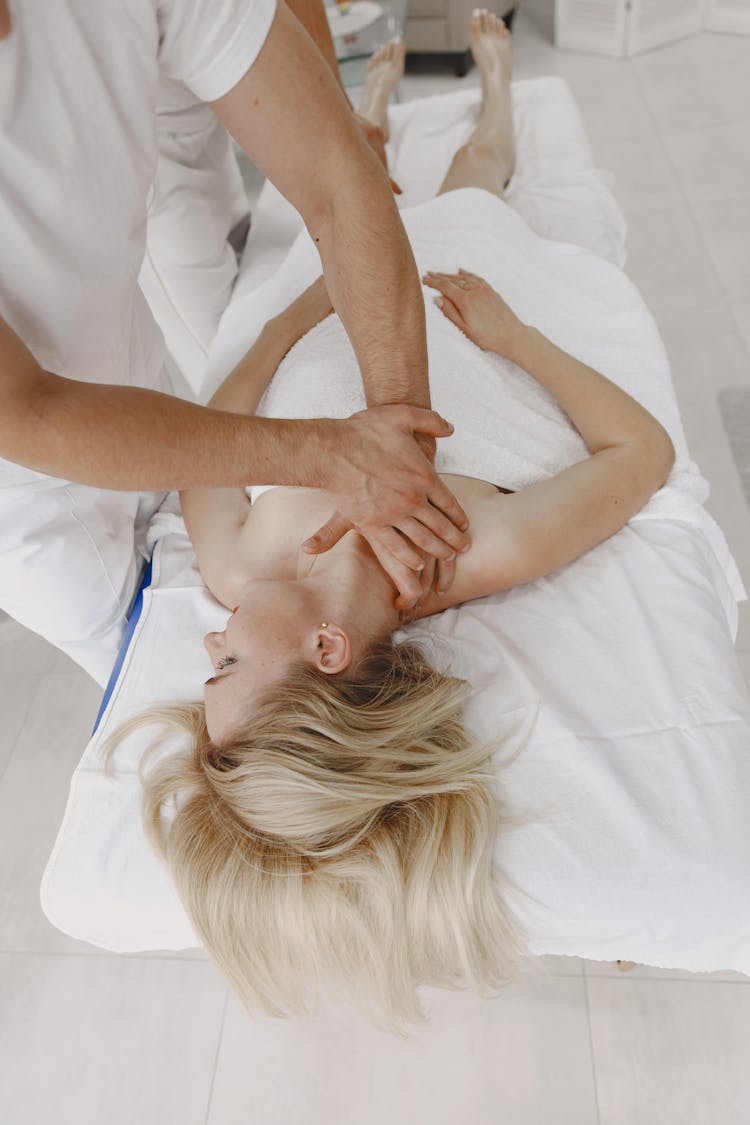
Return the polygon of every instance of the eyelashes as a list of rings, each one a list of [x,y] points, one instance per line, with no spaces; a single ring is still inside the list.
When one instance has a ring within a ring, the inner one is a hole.
[[[220,671],[224,668],[228,666],[237,662],[237,658],[229,656],[219,659],[216,665],[216,671]]]

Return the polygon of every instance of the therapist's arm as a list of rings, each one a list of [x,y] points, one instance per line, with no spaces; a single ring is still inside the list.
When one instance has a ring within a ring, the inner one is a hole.
[[[368,404],[407,402],[426,407],[429,403],[424,307],[414,259],[391,192],[387,174],[360,133],[345,96],[322,57],[285,4],[280,4],[265,44],[253,66],[233,89],[211,106],[251,158],[301,214],[319,250],[329,293],[350,337],[362,373]]]
[[[344,90],[342,79],[328,20],[323,0],[286,0],[287,5],[308,33],[323,56],[339,86]],[[355,120],[367,143],[372,148],[381,164],[387,169],[387,159],[385,147],[385,139],[382,129],[354,111]],[[392,190],[397,194],[402,194],[401,188],[395,181],[389,178]]]
[[[326,14],[323,0],[286,0],[287,6],[306,30],[318,48],[339,85],[343,88],[329,23]]]
[[[175,397],[141,388],[80,382],[45,371],[10,326],[0,318],[0,457],[53,476],[98,487],[127,490],[161,490],[203,486],[244,485],[252,481],[328,488],[343,496],[351,486],[352,499],[371,484],[372,511],[364,522],[370,523],[379,508],[382,521],[399,523],[422,486],[429,495],[432,489],[432,471],[410,436],[411,430],[447,437],[452,429],[434,413],[402,407],[364,413],[349,419],[284,420],[249,417],[194,405]],[[392,455],[397,463],[393,482],[380,479],[379,466]],[[457,504],[449,513],[456,524],[464,516]],[[434,500],[449,509],[446,496]],[[404,484],[414,495],[404,500]],[[434,505],[425,499],[431,513]]]
[[[421,585],[411,569],[414,552],[399,530],[425,550],[439,555],[466,516],[413,440],[417,432],[443,438],[453,431],[436,413],[405,406],[386,406],[344,419],[291,420],[256,418],[193,405],[173,397],[144,389],[79,382],[45,371],[11,328],[0,318],[0,457],[53,476],[108,489],[152,490],[234,486],[255,482],[321,487],[334,493],[340,510],[369,541],[403,595],[417,598]]]

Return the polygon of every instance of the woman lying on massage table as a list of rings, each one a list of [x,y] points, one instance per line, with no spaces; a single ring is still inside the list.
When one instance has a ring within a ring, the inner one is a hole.
[[[193,752],[169,756],[144,773],[146,823],[172,870],[179,891],[204,943],[241,994],[272,1013],[304,1011],[311,982],[334,973],[348,982],[359,1002],[393,1023],[419,1016],[415,985],[466,980],[478,987],[502,983],[522,943],[493,883],[492,851],[499,822],[485,747],[474,746],[461,723],[469,685],[435,671],[414,645],[395,645],[391,637],[403,619],[393,585],[362,538],[350,532],[324,555],[304,555],[299,546],[331,513],[331,496],[315,489],[274,488],[250,502],[242,489],[183,492],[183,513],[206,586],[232,612],[225,629],[204,638],[215,671],[205,686],[205,701],[149,714],[192,733]],[[451,473],[448,484],[471,519],[472,547],[456,560],[452,585],[425,559],[423,598],[408,616],[417,618],[545,576],[617,532],[665,482],[675,457],[670,437],[653,416],[609,380],[565,353],[517,316],[481,277],[462,271],[425,274],[440,309],[465,335],[466,363],[482,349],[521,367],[555,398],[586,443],[591,455],[550,478],[513,493],[496,480]],[[483,108],[474,136],[456,155],[440,191],[481,188],[499,198],[513,171],[514,149],[509,93],[510,38],[501,20],[484,12],[471,20],[472,45],[483,80]],[[253,348],[211,401],[221,410],[253,411],[289,349],[332,311],[322,279],[266,326]],[[383,127],[387,98],[403,68],[403,46],[391,43],[372,63],[362,111]],[[462,373],[452,367],[454,414],[460,415]],[[179,797],[176,817],[162,815],[172,797]],[[449,443],[460,447],[461,426]]]

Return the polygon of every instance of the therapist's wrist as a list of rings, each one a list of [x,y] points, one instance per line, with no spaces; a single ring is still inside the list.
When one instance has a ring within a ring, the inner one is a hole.
[[[247,482],[306,487],[326,488],[330,475],[331,464],[341,443],[344,429],[343,421],[334,419],[265,419],[254,418],[247,420],[252,423],[250,463],[246,472]]]

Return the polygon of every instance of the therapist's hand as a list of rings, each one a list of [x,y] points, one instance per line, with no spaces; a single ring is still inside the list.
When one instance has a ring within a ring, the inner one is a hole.
[[[0,0],[0,40],[4,39],[10,34],[11,28],[11,22],[9,10],[9,6],[7,0]]]
[[[337,424],[333,446],[328,452],[321,485],[336,495],[338,508],[329,521],[301,546],[310,555],[325,552],[353,528],[364,536],[398,591],[397,608],[411,610],[425,594],[421,576],[425,566],[424,554],[435,556],[439,565],[446,564],[445,575],[449,582],[456,554],[469,548],[468,518],[415,440],[417,433],[437,438],[450,436],[454,428],[433,411],[402,405],[371,408]]]

